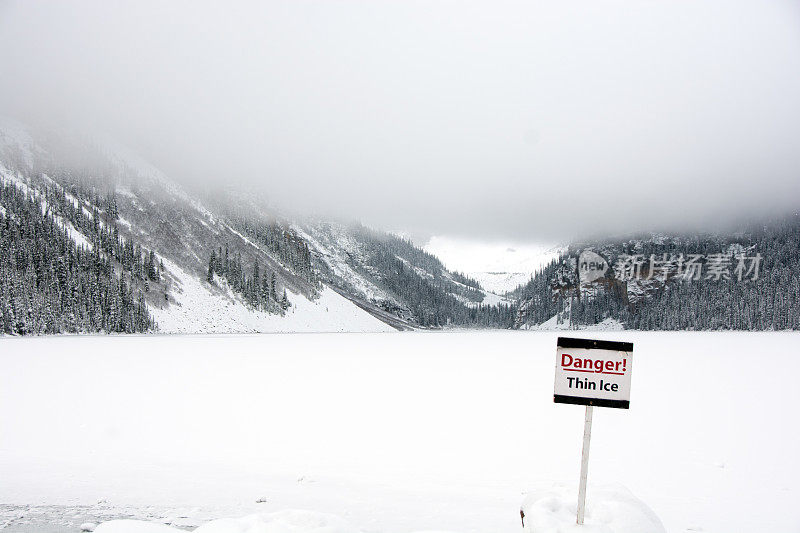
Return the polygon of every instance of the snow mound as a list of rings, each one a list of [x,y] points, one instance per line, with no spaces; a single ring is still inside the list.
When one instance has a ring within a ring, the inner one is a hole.
[[[660,520],[648,506],[634,496],[626,488],[619,486],[606,487],[598,486],[590,486],[587,491],[585,519],[583,527],[576,524],[577,501],[577,486],[559,484],[529,492],[522,505],[521,509],[524,514],[524,531],[532,533],[666,533]]]

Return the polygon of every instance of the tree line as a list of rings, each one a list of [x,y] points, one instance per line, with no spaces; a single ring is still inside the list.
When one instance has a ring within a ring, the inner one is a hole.
[[[70,230],[64,219],[55,215],[49,202],[10,183],[4,183],[0,189],[0,308],[0,323],[3,333],[16,335],[91,332],[117,332],[132,333],[149,331],[157,327],[148,311],[141,285],[136,282],[136,264],[141,264],[139,275],[148,272],[155,276],[154,255],[147,254],[147,261],[137,260],[127,241],[119,239],[114,246],[108,242],[108,247],[126,258],[127,269],[100,245],[97,237],[93,246],[78,246],[70,235]]]
[[[227,214],[226,218],[235,228],[259,244],[264,245],[266,249],[276,259],[296,275],[311,282],[316,280],[315,271],[312,265],[311,253],[307,243],[287,225],[277,221],[267,222],[259,221],[233,214]]]

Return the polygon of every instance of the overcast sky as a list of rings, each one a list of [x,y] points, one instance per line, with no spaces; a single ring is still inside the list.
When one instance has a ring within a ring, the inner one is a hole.
[[[472,238],[552,242],[587,233],[627,231],[683,224],[703,225],[798,207],[800,200],[800,1],[706,1],[426,1],[146,2],[0,2],[0,112],[27,121],[41,118],[106,131],[179,180],[264,188],[277,204],[296,210],[358,218],[371,225],[421,234],[467,235]]]

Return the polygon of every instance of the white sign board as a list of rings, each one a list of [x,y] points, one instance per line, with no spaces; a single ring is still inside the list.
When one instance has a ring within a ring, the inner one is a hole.
[[[629,409],[633,348],[633,343],[558,337],[555,377],[554,402],[561,403]]]

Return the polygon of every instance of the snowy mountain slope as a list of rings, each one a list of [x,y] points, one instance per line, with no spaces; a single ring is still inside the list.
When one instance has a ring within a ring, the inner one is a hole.
[[[89,241],[84,234],[77,230],[72,223],[57,215],[52,213],[51,207],[44,195],[38,190],[32,187],[17,174],[0,163],[0,184],[13,186],[34,199],[39,203],[43,214],[51,216],[56,226],[62,228],[76,244],[90,250],[93,245]],[[44,174],[44,178],[52,181]],[[5,214],[5,208],[1,214]]]
[[[42,203],[42,214],[64,229],[79,249],[90,250],[97,245],[100,256],[108,259],[118,281],[129,286],[131,298],[140,293],[161,332],[354,331],[384,331],[391,328],[354,303],[316,281],[313,274],[286,262],[304,245],[285,227],[271,225],[271,233],[281,236],[282,242],[265,243],[242,233],[233,221],[217,214],[155,168],[120,148],[72,137],[32,134],[22,125],[6,119],[0,123],[0,180]],[[155,253],[156,276],[143,275],[142,256],[147,265],[147,252]],[[207,278],[212,255],[218,255],[217,271],[211,283]],[[237,272],[218,272],[228,268],[228,256]],[[134,259],[119,257],[121,251]]]
[[[185,271],[171,262],[167,262],[167,269],[176,277],[172,297],[175,304],[165,309],[154,308],[152,312],[159,325],[159,331],[166,333],[293,332],[333,332],[356,331],[360,332],[393,331],[392,327],[366,312],[330,288],[324,288],[317,298],[309,299],[299,295],[292,299],[293,305],[282,315],[248,308],[224,281],[217,290],[211,291],[202,279]]]
[[[353,295],[362,297],[368,301],[391,301],[392,297],[377,285],[370,275],[359,272],[359,268],[363,268],[366,256],[359,243],[344,225],[328,223],[311,223],[303,226],[295,225],[296,230],[310,245],[313,249],[320,265],[329,270],[328,275],[333,279],[337,280],[341,286],[348,288]]]
[[[417,247],[407,239],[371,229],[359,224],[347,224],[315,221],[292,226],[309,245],[312,251],[312,261],[321,278],[366,308],[377,308],[407,324],[415,324],[427,327],[437,327],[451,325],[491,325],[504,327],[511,302],[503,297],[486,291],[474,280],[459,273],[448,270],[435,256]],[[490,317],[486,317],[489,306],[497,312]]]

